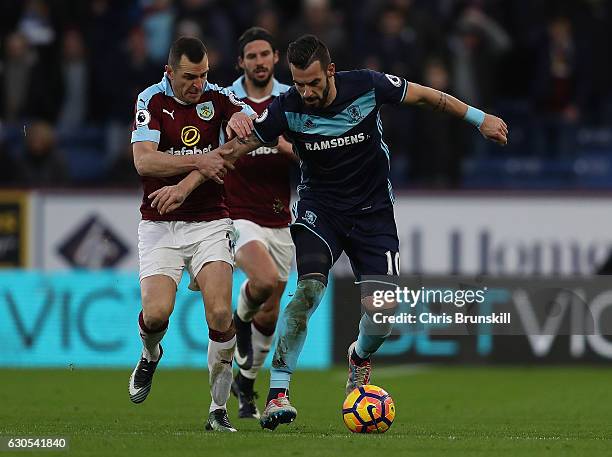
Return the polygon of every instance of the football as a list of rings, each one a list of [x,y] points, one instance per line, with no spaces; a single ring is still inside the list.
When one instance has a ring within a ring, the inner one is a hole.
[[[354,389],[346,398],[343,404],[342,412],[344,423],[351,432],[358,433],[385,433],[391,426],[395,417],[395,406],[392,397],[383,389],[374,385],[366,385]]]

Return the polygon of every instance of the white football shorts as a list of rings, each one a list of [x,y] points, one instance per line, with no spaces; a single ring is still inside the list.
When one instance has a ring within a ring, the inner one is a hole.
[[[182,276],[185,267],[190,275],[189,289],[199,290],[195,278],[205,264],[214,261],[223,261],[234,267],[234,249],[236,238],[236,233],[232,220],[228,218],[218,220],[203,222],[171,221],[155,221],[143,220],[139,223],[138,232],[138,245],[139,253],[140,279],[155,275],[165,275],[171,277],[178,286]]]
[[[289,275],[293,261],[295,251],[291,236],[289,227],[271,228],[261,226],[251,221],[244,219],[238,219],[234,221],[237,233],[236,251],[249,242],[254,241],[259,241],[263,243],[273,259],[279,272],[279,281],[288,281]]]

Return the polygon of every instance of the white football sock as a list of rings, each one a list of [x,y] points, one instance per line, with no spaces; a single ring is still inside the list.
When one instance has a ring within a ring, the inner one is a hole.
[[[233,358],[236,342],[235,336],[226,342],[220,342],[214,341],[209,338],[208,349],[208,359],[209,379],[211,394],[211,403],[209,412],[218,409],[226,409],[226,404],[230,394],[231,385],[233,380],[232,367]]]
[[[261,369],[270,350],[274,338],[274,334],[268,336],[263,334],[251,323],[252,336],[253,358],[252,367],[248,370],[240,369],[241,374],[246,378],[251,379],[255,379],[259,370]]]
[[[139,322],[139,331],[141,339],[143,343],[143,356],[149,361],[157,361],[160,356],[160,348],[159,344],[163,338],[167,331],[167,327],[162,330],[158,332],[151,333],[147,333],[142,327]]]

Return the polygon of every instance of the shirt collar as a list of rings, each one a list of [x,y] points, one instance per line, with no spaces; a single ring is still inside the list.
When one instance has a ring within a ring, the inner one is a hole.
[[[161,82],[162,87],[164,90],[164,94],[171,97],[174,97],[174,93],[171,84],[170,79],[169,79],[167,74],[165,73],[164,72],[164,76]]]
[[[230,88],[239,99],[243,99],[248,97],[244,85],[244,75],[243,75],[234,81]],[[272,89],[271,96],[277,97],[287,89],[273,77],[273,85]]]

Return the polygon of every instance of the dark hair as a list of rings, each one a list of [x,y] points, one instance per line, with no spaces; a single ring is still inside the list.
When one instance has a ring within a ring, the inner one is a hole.
[[[289,45],[287,55],[289,63],[300,69],[304,70],[308,67],[315,61],[319,60],[324,71],[331,62],[329,51],[325,44],[314,35],[303,35]]]
[[[238,41],[239,49],[239,54],[242,58],[244,55],[244,49],[248,43],[253,41],[260,40],[266,41],[271,45],[272,51],[276,51],[275,41],[273,37],[266,29],[259,27],[251,27],[244,32],[240,37]]]
[[[168,60],[168,65],[173,68],[177,67],[182,56],[185,55],[190,62],[195,63],[200,63],[207,53],[206,47],[200,39],[193,37],[180,37],[175,41],[170,49]]]

